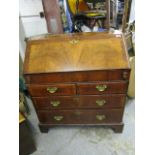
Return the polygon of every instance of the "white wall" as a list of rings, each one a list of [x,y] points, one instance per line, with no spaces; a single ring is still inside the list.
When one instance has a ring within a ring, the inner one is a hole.
[[[45,18],[41,18],[40,16],[40,12],[44,12],[43,10],[42,1],[40,0],[19,0],[19,11],[21,20],[24,28],[25,34],[26,37],[30,37],[33,36],[47,33],[47,26]]]
[[[41,18],[40,16],[40,12],[44,12],[43,10],[42,1],[40,0],[19,0],[19,17],[20,15],[19,22],[19,49],[20,55],[23,61],[25,56],[26,45],[25,38],[33,36],[47,33],[47,26],[45,18]]]
[[[135,0],[132,0],[130,14],[129,23],[133,22],[135,19]]]
[[[22,59],[23,60],[24,60],[25,54],[26,45],[25,41],[25,37],[26,37],[23,25],[21,19],[19,19],[19,49],[20,55]]]

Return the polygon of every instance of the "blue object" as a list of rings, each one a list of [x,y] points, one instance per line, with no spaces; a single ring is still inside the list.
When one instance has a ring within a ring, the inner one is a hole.
[[[98,32],[102,32],[106,31],[106,29],[100,28],[98,28]]]
[[[68,6],[66,4],[66,16],[69,28],[69,32],[72,32],[73,25],[70,13],[69,12]]]

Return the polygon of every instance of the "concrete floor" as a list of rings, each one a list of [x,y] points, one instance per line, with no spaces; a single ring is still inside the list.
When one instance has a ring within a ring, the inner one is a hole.
[[[135,132],[134,130],[135,126],[134,121],[134,105],[134,100],[129,100],[127,101],[124,115],[124,124],[125,122],[124,130],[122,134],[116,134],[110,129],[106,129],[102,127],[57,127],[50,129],[48,133],[47,134],[43,134],[39,132],[38,125],[38,120],[31,101],[28,98],[28,103],[30,107],[31,111],[31,115],[27,116],[30,122],[33,129],[34,138],[36,143],[37,151],[31,154],[32,155],[134,155],[134,136]]]

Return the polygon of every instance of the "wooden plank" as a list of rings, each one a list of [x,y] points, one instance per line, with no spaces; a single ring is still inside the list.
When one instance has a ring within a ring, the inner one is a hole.
[[[106,29],[109,30],[110,28],[110,0],[106,0],[106,7],[107,13],[106,17],[107,15],[106,20]]]
[[[59,5],[57,0],[42,0],[44,11],[45,13],[45,17],[47,22],[48,32],[51,33],[58,34],[63,33],[63,29],[61,19],[60,10]]]

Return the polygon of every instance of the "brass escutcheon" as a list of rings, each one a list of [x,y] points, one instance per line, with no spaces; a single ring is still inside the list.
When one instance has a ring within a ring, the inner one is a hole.
[[[72,44],[76,44],[80,41],[78,40],[74,40],[76,39],[70,41],[68,42]]]

